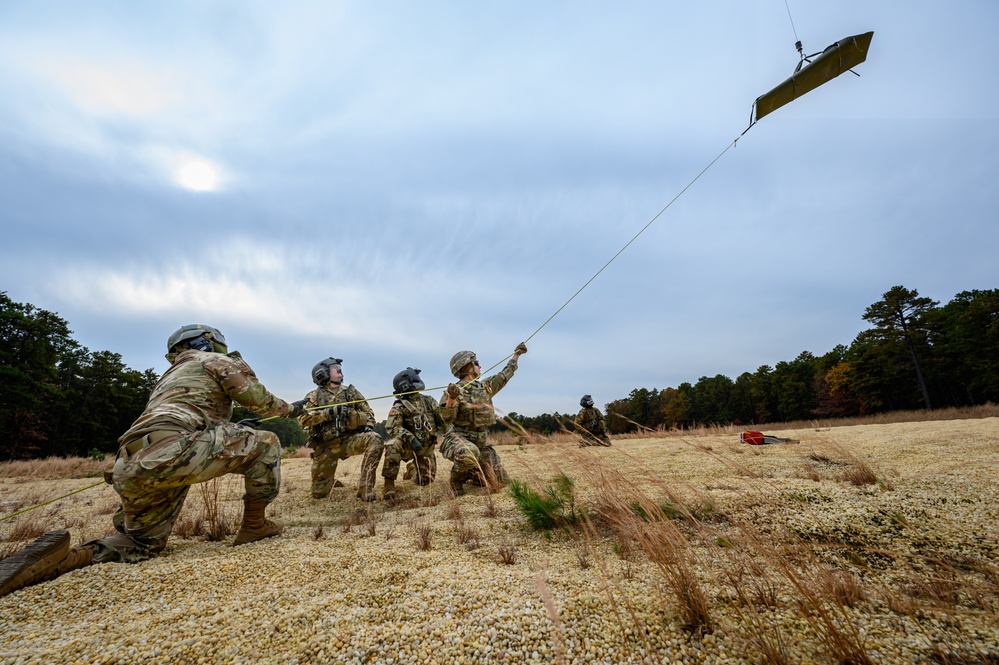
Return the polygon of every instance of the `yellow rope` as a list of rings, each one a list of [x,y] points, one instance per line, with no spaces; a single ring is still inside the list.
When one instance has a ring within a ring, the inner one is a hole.
[[[105,483],[103,481],[86,487],[81,488],[63,495],[41,503],[22,509],[4,517],[0,518],[0,522],[2,522],[22,514],[43,506],[68,497],[75,494],[91,489]]]

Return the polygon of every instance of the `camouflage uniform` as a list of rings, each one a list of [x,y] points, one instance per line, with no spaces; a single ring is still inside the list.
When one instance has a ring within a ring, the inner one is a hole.
[[[381,436],[372,429],[376,421],[373,411],[359,391],[351,385],[343,386],[327,385],[312,390],[306,397],[314,408],[349,402],[353,403],[337,408],[332,415],[329,409],[314,409],[299,418],[299,423],[309,431],[309,444],[312,448],[312,495],[316,498],[327,497],[332,487],[339,460],[364,453],[358,487],[358,495],[373,492],[377,467],[381,459],[384,447]]]
[[[593,445],[610,446],[611,444],[606,428],[604,417],[600,410],[594,407],[588,407],[581,410],[575,418],[575,424],[577,433],[581,434],[583,438],[582,446],[589,446]]]
[[[382,476],[386,479],[395,480],[398,476],[401,460],[413,460],[415,468],[414,482],[421,485],[431,484],[436,477],[436,458],[435,449],[438,435],[446,426],[437,403],[432,397],[420,394],[400,396],[390,408],[386,426],[390,439],[386,445]]]
[[[450,425],[445,433],[441,448],[442,455],[453,462],[451,474],[452,482],[459,485],[467,479],[470,473],[480,467],[487,477],[491,475],[501,484],[506,484],[508,478],[495,449],[487,443],[487,428],[497,422],[491,397],[504,387],[513,376],[518,366],[517,358],[511,358],[502,370],[490,377],[482,379],[464,379],[457,383],[462,392],[452,408],[446,407],[447,395],[442,396],[440,412],[444,422]]]
[[[191,486],[234,472],[244,476],[245,501],[270,502],[279,494],[281,445],[276,434],[230,423],[234,400],[262,417],[285,416],[293,411],[293,406],[269,393],[237,351],[226,354],[191,349],[166,355],[172,364],[153,389],[145,410],[119,441],[121,447],[110,478],[122,501],[113,519],[116,530],[128,538],[112,535],[87,544],[94,547],[94,563],[109,561],[138,562],[162,551]]]

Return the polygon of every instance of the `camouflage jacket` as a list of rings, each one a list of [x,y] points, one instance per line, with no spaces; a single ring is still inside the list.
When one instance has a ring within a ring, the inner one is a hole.
[[[599,433],[604,431],[605,427],[603,414],[599,410],[594,407],[589,407],[581,410],[576,417],[575,422],[576,425],[583,428],[587,431],[593,433]]]
[[[462,380],[457,385],[462,389],[455,406],[449,408],[445,406],[447,399],[446,393],[442,396],[440,412],[444,422],[453,425],[459,429],[470,431],[482,431],[497,421],[492,403],[492,396],[504,387],[513,376],[518,366],[517,359],[511,358],[503,369],[493,376],[484,379]]]
[[[399,397],[393,404],[389,412],[386,427],[389,437],[396,438],[412,447],[416,451],[428,448],[437,442],[437,436],[446,426],[437,403],[432,397],[420,394]]]
[[[287,416],[293,409],[291,405],[270,393],[258,380],[254,372],[237,352],[223,354],[190,349],[177,354],[168,354],[171,365],[154,387],[143,413],[119,439],[120,445],[126,445],[154,431],[188,432],[206,429],[230,421],[234,402],[239,403],[260,417]]]
[[[361,393],[352,385],[333,386],[328,384],[312,391],[305,397],[310,403],[309,407],[331,406],[350,402],[330,413],[330,409],[315,409],[298,418],[300,425],[308,430],[310,442],[331,441],[366,427],[373,427],[376,421],[373,411]]]

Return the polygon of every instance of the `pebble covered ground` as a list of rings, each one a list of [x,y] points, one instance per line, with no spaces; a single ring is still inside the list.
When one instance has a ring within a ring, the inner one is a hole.
[[[623,482],[659,505],[684,508],[668,524],[684,544],[678,553],[707,601],[706,626],[691,628],[670,582],[676,569],[601,523],[584,537],[579,530],[529,528],[508,490],[489,496],[477,488],[457,500],[446,495],[448,462],[440,458],[440,477],[430,489],[403,482],[399,502],[364,505],[353,496],[359,460],[342,462],[344,486],[322,502],[309,499],[309,459],[284,460],[282,493],[269,511],[288,525],[283,536],[239,547],[190,535],[208,495],[193,489],[166,552],[144,563],[96,565],[0,598],[0,665],[27,663],[716,663],[765,662],[999,663],[999,492],[994,481],[999,462],[999,418],[852,426],[772,432],[798,442],[755,447],[738,443],[737,429],[692,436],[615,440],[612,448],[579,448],[567,441],[498,448],[512,476],[543,492],[559,472],[573,479],[579,509],[595,508]],[[11,534],[31,522],[38,528],[70,528],[75,543],[106,533],[116,501],[112,489],[101,485],[0,524],[0,547],[12,550]],[[1,477],[0,515],[90,485],[96,480]],[[231,476],[216,486],[227,520],[239,520],[241,480]],[[877,480],[855,484],[857,472],[867,470]]]

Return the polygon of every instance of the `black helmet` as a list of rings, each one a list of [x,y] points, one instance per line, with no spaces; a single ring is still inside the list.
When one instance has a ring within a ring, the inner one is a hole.
[[[408,367],[396,375],[393,380],[393,386],[395,394],[416,392],[425,390],[425,385],[419,375],[422,370]]]
[[[314,365],[312,372],[312,379],[317,386],[323,386],[330,382],[330,368],[333,366],[341,367],[343,360],[336,358],[330,357]]]
[[[580,400],[580,405],[585,408],[589,408],[594,406],[594,402],[592,396],[586,393]]]
[[[212,339],[223,347],[228,347],[224,335],[216,328],[203,324],[186,324],[176,331],[167,339],[168,353],[172,353],[175,347],[187,341],[185,348],[193,348],[203,351],[213,351]]]

